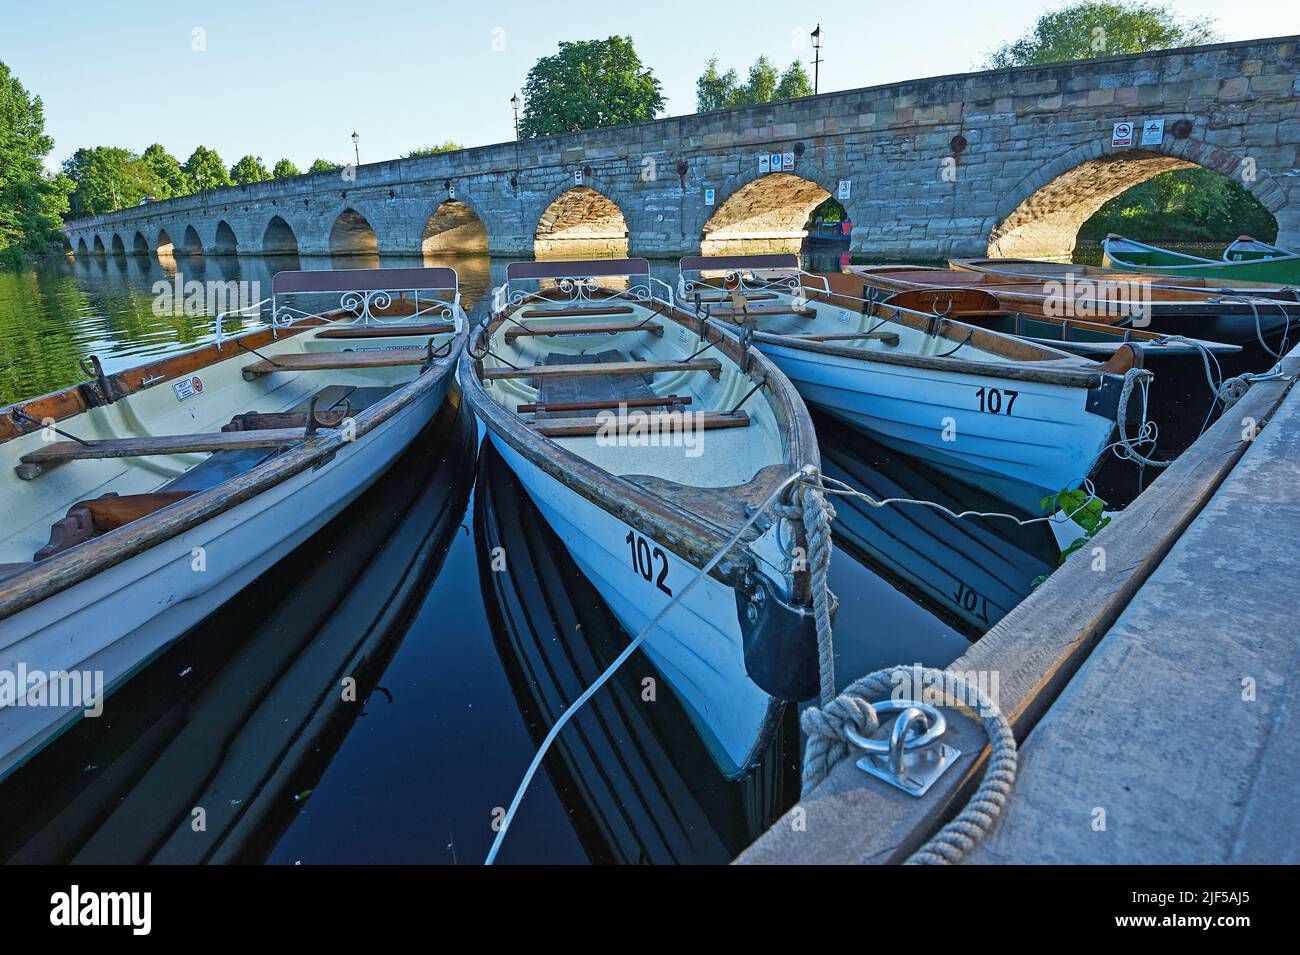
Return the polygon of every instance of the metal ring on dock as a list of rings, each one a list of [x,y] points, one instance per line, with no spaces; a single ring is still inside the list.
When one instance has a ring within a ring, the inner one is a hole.
[[[889,756],[891,765],[895,774],[901,774],[902,760],[905,753],[923,750],[937,743],[946,730],[946,719],[938,708],[930,704],[912,700],[886,700],[871,704],[877,715],[894,712],[900,714],[894,725],[890,740],[881,740],[864,737],[850,726],[844,726],[844,735],[853,746],[875,756]],[[910,737],[906,735],[919,721],[924,721],[926,729],[922,732]]]

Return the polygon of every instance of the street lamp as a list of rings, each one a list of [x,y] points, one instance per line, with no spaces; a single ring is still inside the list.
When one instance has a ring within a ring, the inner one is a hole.
[[[359,135],[355,130],[351,135],[351,139],[354,145],[354,153],[356,161],[356,165],[359,166]]]
[[[510,101],[514,111],[514,124],[517,141],[519,138],[519,106],[520,100],[517,94],[513,94]]]
[[[819,72],[821,41],[821,33],[819,22],[811,35],[813,46],[815,52],[814,65],[815,72],[814,77],[814,94],[819,93]]]

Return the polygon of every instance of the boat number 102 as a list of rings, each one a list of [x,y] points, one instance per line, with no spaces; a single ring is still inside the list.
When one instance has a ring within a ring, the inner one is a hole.
[[[1019,392],[1014,390],[982,387],[976,391],[980,411],[995,414],[1003,413],[1010,415]]]
[[[672,591],[665,583],[668,572],[668,560],[664,551],[659,546],[653,546],[644,538],[630,530],[624,542],[629,544],[632,568],[648,582],[653,581],[659,590],[672,597]]]

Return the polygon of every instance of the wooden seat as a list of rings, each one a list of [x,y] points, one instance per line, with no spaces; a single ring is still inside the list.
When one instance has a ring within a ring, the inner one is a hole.
[[[651,373],[681,371],[706,371],[717,380],[721,375],[721,361],[710,358],[698,358],[688,360],[597,362],[581,364],[565,364],[543,365],[514,368],[507,367],[484,369],[483,376],[484,381],[507,379],[573,377],[597,375],[639,375]]]
[[[260,360],[249,364],[242,369],[245,380],[252,380],[261,375],[284,372],[396,367],[401,366],[422,365],[429,359],[428,347],[403,347],[378,350],[296,353],[278,356],[270,360]]]
[[[505,341],[508,345],[521,337],[563,335],[597,334],[606,333],[612,334],[642,331],[662,337],[664,333],[663,324],[656,322],[629,322],[586,323],[543,325],[534,325],[525,327],[513,326],[507,328],[504,334]]]
[[[16,469],[20,478],[29,480],[40,475],[51,465],[76,460],[213,452],[242,449],[274,447],[302,442],[307,436],[304,427],[260,430],[94,440],[83,442],[71,441],[51,443],[22,456],[20,465]]]
[[[538,308],[530,309],[522,312],[521,316],[525,318],[568,317],[587,315],[599,315],[632,314],[635,308],[629,305],[620,305],[616,306],[601,306],[552,309]]]
[[[900,342],[900,337],[898,333],[890,332],[865,332],[861,333],[805,334],[797,334],[786,336],[790,338],[805,341],[832,341],[865,339],[866,340],[877,340],[889,346],[898,346]]]
[[[628,432],[652,433],[746,427],[750,424],[749,416],[744,412],[729,413],[721,412],[638,412],[625,415],[548,419],[529,423],[540,434],[551,437],[595,436],[609,433],[613,424],[616,435]]]
[[[684,406],[692,404],[692,396],[669,395],[668,396],[611,398],[606,400],[525,403],[518,406],[516,410],[519,414],[540,412],[547,413],[598,410],[623,406],[630,408],[636,408],[680,405]]]
[[[315,337],[319,339],[351,339],[405,337],[425,337],[454,332],[456,327],[450,322],[418,325],[385,325],[345,326],[326,329],[317,333]]]
[[[747,301],[774,300],[778,297],[775,293],[755,292],[753,293],[746,293],[745,297]],[[701,295],[698,300],[702,303],[711,303],[728,302],[732,300],[731,295],[713,295],[711,296]]]
[[[109,494],[97,499],[78,502],[69,509],[66,516],[52,525],[49,542],[34,554],[34,561],[40,561],[107,532],[119,528],[188,497],[195,492],[184,490],[157,492],[124,496]]]
[[[709,316],[717,318],[743,317],[786,316],[796,316],[808,318],[816,317],[817,311],[810,307],[800,308],[781,306],[760,306],[746,309],[727,308],[710,310]]]

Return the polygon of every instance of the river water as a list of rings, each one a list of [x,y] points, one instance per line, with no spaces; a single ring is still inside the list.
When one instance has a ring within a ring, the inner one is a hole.
[[[81,721],[0,786],[0,858],[27,861],[202,861],[479,863],[493,840],[494,826],[546,729],[629,640],[465,410],[450,402],[427,432],[362,500],[117,691],[106,718]],[[798,798],[798,714],[790,707],[760,766],[741,780],[727,779],[713,761],[691,715],[663,680],[654,702],[643,700],[643,682],[655,667],[638,654],[569,727],[529,790],[500,857],[505,862],[725,862]],[[927,509],[866,509],[844,501],[839,507],[830,584],[840,602],[835,625],[839,683],[889,663],[947,664],[1029,592],[1031,580],[1054,567],[1058,549],[1048,529],[988,521],[957,522]],[[240,281],[255,298],[281,268],[373,267],[375,260],[107,257],[45,263],[32,271],[0,272],[0,405],[84,380],[80,363],[93,353],[109,372],[201,342],[212,334],[212,315],[157,316],[158,283]],[[926,498],[957,508],[1005,510],[1004,506],[815,415],[826,472],[874,494]],[[467,312],[480,318],[507,262],[485,256],[425,262],[456,267]],[[357,673],[364,712],[333,713],[327,699],[340,674]],[[520,557],[501,573],[484,560],[494,545]],[[654,263],[660,278],[675,279],[675,265]],[[422,264],[385,256],[385,267]]]

